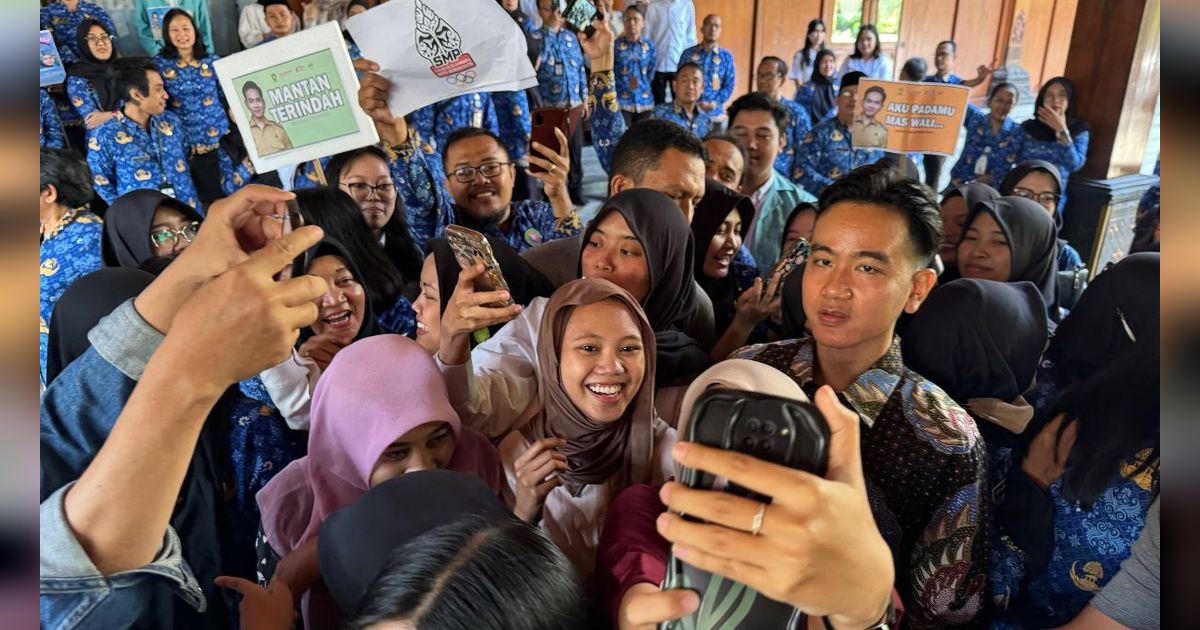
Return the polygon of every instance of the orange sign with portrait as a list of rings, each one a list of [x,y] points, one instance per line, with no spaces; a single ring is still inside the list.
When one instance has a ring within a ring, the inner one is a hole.
[[[852,145],[856,148],[871,148],[900,153],[916,152],[949,155],[954,154],[970,91],[964,86],[935,83],[864,79],[859,82],[857,104],[851,129]]]

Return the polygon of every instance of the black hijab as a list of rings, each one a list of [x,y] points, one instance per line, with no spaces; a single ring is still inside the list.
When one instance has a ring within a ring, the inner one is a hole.
[[[611,212],[619,212],[643,247],[648,268],[650,291],[641,304],[656,335],[657,353],[657,387],[666,387],[682,379],[694,376],[708,367],[708,355],[694,340],[681,331],[686,329],[697,308],[694,275],[694,242],[690,227],[676,204],[663,193],[647,189],[635,188],[618,193],[609,198],[586,228],[582,236],[582,243],[585,248],[597,226]],[[581,257],[577,277],[585,277]]]
[[[822,120],[837,107],[836,103],[838,90],[832,79],[821,74],[819,70],[823,56],[836,56],[831,49],[823,49],[815,56],[810,82],[813,88],[813,98],[811,104],[810,111],[814,124]]]
[[[102,255],[105,266],[137,267],[155,257],[149,235],[155,213],[159,206],[166,206],[177,210],[191,221],[203,221],[203,216],[190,206],[156,190],[143,189],[130,192],[115,199],[106,212],[102,248]]]
[[[1000,184],[999,189],[1000,196],[1014,196],[1014,190],[1022,179],[1028,174],[1039,171],[1044,172],[1051,176],[1055,183],[1059,195],[1063,194],[1064,184],[1058,168],[1050,162],[1043,160],[1024,160],[1015,165]],[[1057,230],[1061,230],[1063,221],[1061,213],[1056,210],[1053,215]]]
[[[46,385],[50,384],[67,365],[87,351],[90,345],[87,335],[98,322],[127,300],[140,294],[154,279],[152,274],[133,268],[116,267],[100,269],[76,280],[62,295],[55,305],[50,322],[46,358]]]
[[[986,280],[964,278],[946,284],[933,292],[907,324],[902,337],[902,352],[906,365],[939,386],[956,401],[963,405],[972,398],[995,398],[1010,402],[1030,389],[1047,339],[1048,331],[1044,302],[1036,286],[1027,282],[1004,283]]]
[[[322,256],[336,256],[344,261],[355,280],[364,287],[364,311],[362,315],[362,323],[358,332],[354,338],[354,342],[380,333],[373,304],[364,282],[362,274],[359,267],[345,246],[335,239],[326,236],[316,245],[306,252],[305,259],[304,272],[308,273],[314,260]],[[297,345],[314,335],[314,331],[309,327],[304,327],[301,332]]]
[[[555,287],[544,275],[527,262],[504,241],[494,237],[485,235],[507,284],[514,303],[526,306],[536,297],[549,297],[554,293]],[[429,241],[427,246],[433,257],[438,277],[438,288],[441,312],[445,312],[456,287],[461,268],[448,241],[443,238],[434,238]],[[500,324],[489,328],[493,335],[504,325]],[[475,344],[473,337],[471,343]]]
[[[1007,196],[976,204],[968,213],[963,236],[980,214],[986,211],[996,221],[1008,242],[1011,254],[1011,269],[1008,282],[1031,282],[1038,287],[1046,306],[1047,313],[1051,321],[1057,322],[1059,318],[1056,295],[1056,281],[1058,250],[1057,231],[1053,220],[1043,207],[1034,201],[1019,197]]]
[[[947,200],[960,195],[964,200],[968,212],[979,203],[992,200],[997,198],[1001,195],[993,188],[986,184],[976,182],[949,188],[944,194],[940,203],[944,204]],[[939,276],[939,284],[943,284],[959,279],[961,275],[956,265],[950,265],[946,264],[943,271]]]
[[[704,274],[703,268],[710,243],[730,212],[736,209],[741,219],[740,236],[744,239],[754,217],[755,209],[750,199],[712,179],[707,179],[705,195],[696,207],[691,226],[695,247],[694,277],[712,301],[714,310],[716,335],[718,339],[730,324],[736,311],[735,303],[738,295],[738,289],[732,270],[723,278],[712,278]]]
[[[369,490],[356,502],[333,513],[322,525],[318,537],[318,560],[321,576],[344,615],[353,615],[361,606],[364,598],[394,549],[430,530],[466,518],[477,518],[487,522],[505,522],[515,517],[479,477],[442,469],[435,469],[404,474]]]
[[[1055,77],[1046,82],[1039,91],[1033,110],[1034,117],[1020,124],[1026,133],[1035,140],[1046,142],[1056,142],[1056,132],[1048,125],[1037,119],[1037,110],[1043,105],[1046,92],[1054,84],[1061,84],[1066,90],[1068,97],[1068,105],[1065,115],[1069,133],[1074,137],[1081,133],[1092,130],[1090,125],[1076,117],[1076,103],[1074,86],[1070,80],[1064,77]]]
[[[1160,258],[1159,253],[1140,253],[1128,256],[1098,275],[1089,285],[1075,307],[1056,330],[1045,356],[1054,363],[1058,372],[1072,382],[1090,378],[1134,347],[1134,340],[1156,336],[1159,328]]]
[[[802,294],[803,278],[805,264],[800,265],[785,279],[782,290],[781,301],[783,323],[782,330],[783,339],[797,339],[807,334],[805,326],[806,320],[803,304]]]
[[[96,93],[99,106],[102,111],[115,111],[118,101],[110,91],[107,71],[117,57],[116,42],[112,42],[112,55],[108,61],[101,61],[92,54],[86,39],[90,30],[94,26],[98,26],[105,31],[108,35],[113,36],[103,24],[94,18],[84,18],[77,28],[75,37],[77,46],[80,52],[80,59],[66,68],[67,74],[85,79]]]

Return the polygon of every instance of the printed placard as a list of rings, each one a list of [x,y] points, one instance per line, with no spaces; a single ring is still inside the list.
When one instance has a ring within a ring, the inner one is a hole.
[[[953,155],[964,116],[970,89],[964,86],[935,83],[862,79],[858,85],[858,97],[854,120],[851,126],[852,144],[855,148],[871,148],[900,153],[916,152],[946,155]]]
[[[357,104],[358,81],[337,22],[330,22],[221,59],[214,64],[233,117],[257,172],[265,172],[376,143],[379,139],[373,123]]]
[[[66,76],[65,68],[51,33],[48,29],[39,32],[39,57],[40,87],[64,83]]]

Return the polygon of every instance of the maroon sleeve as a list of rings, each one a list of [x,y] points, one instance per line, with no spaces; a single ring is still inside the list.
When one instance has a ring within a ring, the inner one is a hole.
[[[625,592],[634,585],[642,582],[658,585],[664,580],[669,553],[669,543],[657,533],[655,524],[658,516],[666,510],[658,496],[659,486],[640,484],[625,489],[609,505],[597,552],[595,572],[595,585],[598,601],[606,607],[614,628],[618,626],[619,607]]]

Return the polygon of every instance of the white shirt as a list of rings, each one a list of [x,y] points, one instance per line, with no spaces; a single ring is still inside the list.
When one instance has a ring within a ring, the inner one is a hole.
[[[310,430],[311,394],[321,374],[319,366],[310,359],[300,357],[294,348],[291,355],[280,364],[261,372],[259,376],[273,403],[290,428],[297,430]]]
[[[696,33],[697,31],[694,5],[691,0],[653,0],[646,6],[645,23],[645,36],[653,42],[657,52],[655,72],[674,73],[677,69],[679,60],[685,50],[697,43]]]
[[[839,72],[839,76],[845,76],[847,72],[856,71],[863,72],[869,78],[888,80],[893,80],[893,66],[891,58],[882,53],[869,61],[861,58],[847,57],[844,61]]]
[[[794,55],[789,73],[787,78],[797,80],[802,84],[806,83],[810,80],[816,56],[819,51],[815,49],[810,50],[806,56],[805,50],[802,46]],[[803,64],[807,61],[807,65]]]

